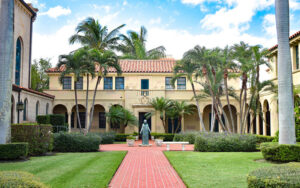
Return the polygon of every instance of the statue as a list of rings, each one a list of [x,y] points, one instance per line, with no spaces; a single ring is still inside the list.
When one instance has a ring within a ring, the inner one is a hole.
[[[146,145],[148,146],[149,144],[149,134],[151,131],[149,128],[147,121],[148,120],[144,120],[144,122],[141,129],[140,133],[142,136],[142,144],[143,146]]]

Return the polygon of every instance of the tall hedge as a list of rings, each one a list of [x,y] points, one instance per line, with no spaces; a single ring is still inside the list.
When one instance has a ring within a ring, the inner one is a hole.
[[[260,145],[260,149],[265,159],[270,161],[283,162],[291,162],[293,161],[300,162],[300,144],[294,145],[283,144],[279,144],[275,142],[270,142],[268,143],[263,143]]]
[[[28,154],[28,143],[10,143],[6,144],[0,144],[0,160],[13,160],[22,158],[26,158]]]
[[[27,142],[29,145],[29,155],[42,155],[49,151],[52,151],[53,145],[52,126],[48,124],[49,125],[43,125],[45,124],[40,125],[32,124],[13,124],[11,127],[11,132],[12,142]]]
[[[41,115],[37,116],[37,120],[38,124],[51,124],[53,127],[53,132],[55,133],[61,131],[67,131],[68,127],[67,123],[65,121],[65,116],[62,114],[52,114],[48,115]]]

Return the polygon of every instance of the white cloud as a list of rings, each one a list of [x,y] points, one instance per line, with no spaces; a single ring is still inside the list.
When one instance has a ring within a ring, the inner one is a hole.
[[[289,1],[289,5],[291,9],[291,10],[295,11],[296,10],[300,10],[300,1],[298,0],[291,0]]]
[[[205,2],[218,2],[221,0],[181,0],[182,3],[185,4],[197,5],[202,4]]]
[[[108,5],[98,6],[100,5],[94,4],[92,5],[94,9],[105,10],[106,13],[109,13],[111,9],[112,8]]]
[[[68,8],[63,8],[62,6],[58,5],[58,6],[51,8],[46,12],[43,12],[38,15],[47,15],[52,18],[56,18],[63,15],[67,15],[71,14],[71,10]]]
[[[155,19],[150,19],[149,23],[153,25],[154,24],[160,24],[161,22],[161,18],[159,17]]]
[[[128,3],[126,0],[123,1],[123,6],[126,6]]]
[[[265,30],[267,34],[273,37],[277,36],[276,35],[276,30],[275,15],[273,14],[268,14],[264,16],[263,26],[264,32]]]

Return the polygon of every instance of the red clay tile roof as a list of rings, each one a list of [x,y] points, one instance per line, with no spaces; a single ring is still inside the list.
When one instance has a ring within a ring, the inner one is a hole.
[[[300,35],[300,31],[299,31],[295,33],[289,37],[289,40],[291,40]],[[270,51],[271,51],[275,50],[278,46],[278,44],[268,49]]]
[[[36,91],[32,89],[26,88],[13,84],[12,85],[13,90],[22,90],[32,93],[42,96],[54,99],[55,97],[55,96],[42,92]]]
[[[119,62],[123,73],[171,73],[173,72],[173,68],[177,60],[168,58],[169,59],[149,60],[120,60]],[[63,71],[64,67],[60,67],[59,69],[57,68],[51,68],[46,71],[46,72],[51,73],[59,72]],[[111,69],[108,71],[112,73],[117,71],[114,70],[116,69]],[[96,66],[96,71],[98,71],[98,69]]]

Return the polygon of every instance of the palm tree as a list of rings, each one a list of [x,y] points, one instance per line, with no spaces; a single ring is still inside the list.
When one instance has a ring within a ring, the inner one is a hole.
[[[97,49],[103,52],[103,51],[108,50],[115,49],[118,44],[119,39],[120,39],[118,35],[120,29],[126,25],[124,24],[121,25],[109,32],[107,26],[101,26],[101,25],[98,21],[91,17],[89,17],[77,25],[76,30],[76,34],[72,35],[69,40],[70,44],[79,43],[84,47],[93,48]]]
[[[171,120],[172,124],[172,133],[175,133],[175,120],[178,119],[179,115],[179,113],[176,108],[172,108],[174,107],[170,108],[166,111],[166,114],[167,118]]]
[[[160,114],[160,118],[161,120],[166,133],[167,133],[168,130],[166,124],[166,112],[169,107],[170,109],[171,103],[171,101],[170,100],[163,97],[156,97],[150,101],[150,105],[154,108],[154,110]],[[148,117],[154,115],[153,112],[151,112],[146,115]]]
[[[276,25],[278,45],[278,87],[279,109],[279,144],[296,144],[295,131],[295,126],[293,96],[293,90],[292,88],[293,84],[292,75],[291,58],[289,40],[289,0],[275,0],[276,18]]]
[[[60,77],[59,79],[61,84],[63,84],[64,77],[67,75],[73,75],[74,77],[74,85],[75,99],[76,107],[77,119],[80,130],[80,132],[82,127],[81,124],[79,114],[78,104],[77,95],[77,89],[76,84],[81,76],[84,75],[89,74],[94,71],[94,64],[92,64],[89,58],[88,53],[85,49],[80,49],[71,53],[67,55],[61,55],[59,58],[59,63],[57,64],[57,68],[59,68],[63,67],[63,71],[61,72]]]
[[[172,101],[172,105],[171,108],[174,108],[178,115],[178,125],[175,131],[177,133],[179,128],[181,128],[182,124],[182,119],[185,115],[189,115],[193,114],[196,110],[194,106],[195,105],[189,104],[188,104],[184,101],[178,102],[180,101]],[[174,127],[174,124],[173,125]]]
[[[117,56],[111,51],[107,51],[101,52],[101,51],[97,49],[94,49],[90,50],[90,56],[92,61],[95,62],[95,65],[97,73],[97,80],[94,91],[93,98],[92,107],[90,116],[90,120],[88,128],[88,132],[90,131],[92,122],[93,120],[94,107],[96,96],[98,89],[97,89],[100,82],[102,78],[106,76],[109,70],[112,69],[116,70],[116,71],[118,75],[121,74],[122,71],[120,66],[118,60]]]
[[[199,101],[197,97],[197,95],[194,83],[193,77],[197,70],[199,70],[201,66],[200,64],[195,62],[188,58],[187,57],[191,53],[187,52],[184,56],[183,60],[177,62],[174,67],[174,75],[171,81],[172,85],[175,86],[175,83],[178,78],[183,77],[183,76],[187,78],[192,87],[194,98],[196,102],[198,113],[198,114],[200,121],[201,130],[206,131],[203,121],[202,115],[200,109]]]
[[[2,44],[0,46],[0,86],[1,84],[0,91],[0,112],[1,116],[0,121],[0,144],[4,144],[10,142],[10,128],[11,110],[10,106],[11,106],[12,82],[12,75],[14,44],[14,34],[13,30],[14,16],[13,18],[14,12],[14,1],[8,0],[2,0],[0,3],[0,18],[1,16],[0,23],[1,27],[0,28],[0,40]]]
[[[116,49],[123,53],[122,59],[159,59],[165,57],[165,48],[162,46],[157,47],[152,49],[148,51],[146,49],[146,38],[147,32],[146,28],[142,26],[139,33],[134,31],[129,31],[127,32],[127,36],[123,34],[120,35],[122,42]]]

